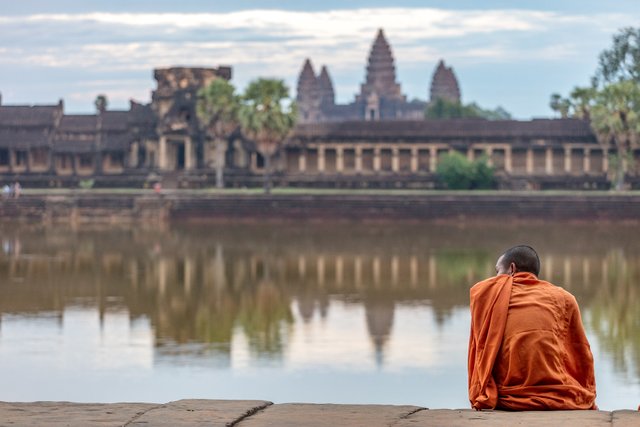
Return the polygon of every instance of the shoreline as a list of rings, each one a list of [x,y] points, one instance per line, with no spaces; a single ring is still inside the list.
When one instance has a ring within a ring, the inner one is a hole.
[[[179,222],[279,222],[296,221],[323,222],[387,222],[391,221],[444,223],[503,222],[544,223],[550,221],[586,223],[596,222],[611,223],[640,223],[640,192],[619,193],[611,192],[449,192],[301,192],[277,191],[269,195],[259,193],[228,191],[223,192],[179,190],[167,191],[157,194],[147,190],[111,191],[78,190],[42,191],[30,190],[18,198],[5,198],[0,201],[0,221],[5,222],[92,224],[147,223],[153,224]]]
[[[107,403],[40,402],[22,403],[0,402],[0,419],[3,425],[33,426],[38,425],[93,426],[111,425],[128,426],[201,426],[205,425],[222,426],[258,427],[275,426],[283,427],[304,426],[319,427],[330,426],[405,427],[460,426],[499,426],[510,427],[514,425],[543,426],[556,425],[582,427],[587,426],[598,427],[602,426],[625,427],[637,426],[640,422],[640,412],[632,410],[600,411],[532,411],[516,412],[494,411],[476,411],[469,409],[432,409],[416,406],[382,405],[313,404],[291,403],[274,404],[268,401],[252,400],[213,400],[193,399],[164,403]]]

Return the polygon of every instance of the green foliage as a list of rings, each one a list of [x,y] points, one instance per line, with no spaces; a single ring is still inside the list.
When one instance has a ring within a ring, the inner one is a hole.
[[[198,99],[196,107],[196,112],[199,119],[206,129],[209,135],[215,139],[222,139],[227,137],[238,127],[238,114],[240,106],[240,97],[236,96],[234,86],[224,79],[219,78],[214,80],[207,86],[198,92]]]
[[[465,156],[457,152],[452,152],[444,155],[439,160],[436,173],[443,181],[449,189],[488,189],[493,187],[495,182],[493,169],[488,164],[485,157],[472,161],[468,160]]]
[[[84,180],[80,180],[78,184],[81,189],[87,190],[92,189],[95,183],[94,179],[82,179]]]
[[[243,134],[256,143],[257,149],[265,158],[264,192],[269,194],[271,185],[270,176],[270,159],[278,150],[294,126],[297,118],[297,111],[295,103],[289,96],[289,90],[284,81],[275,79],[265,79],[261,78],[251,82],[245,91],[239,113],[239,121]]]
[[[607,148],[612,145],[617,150],[609,166],[614,178],[614,187],[619,190],[624,189],[625,171],[631,150],[640,143],[640,29],[624,28],[613,39],[613,47],[602,52],[599,58],[599,66],[593,79],[591,87],[575,87],[568,98],[563,98],[558,94],[552,94],[549,106],[563,117],[573,117],[588,120],[600,143]]]
[[[242,99],[242,103],[239,113],[239,119],[243,133],[256,142],[259,151],[266,157],[274,154],[281,143],[295,125],[297,114],[295,103],[289,98],[289,90],[284,81],[275,79],[265,79],[261,78],[251,82],[246,89]]]
[[[626,81],[630,80],[640,84],[640,28],[627,27],[622,29],[613,38],[613,44],[611,48],[603,51],[599,57],[599,66],[594,77],[594,86],[615,82]]]
[[[97,112],[102,112],[106,111],[108,104],[108,100],[107,96],[103,94],[98,94],[100,95],[97,95],[94,101],[94,105],[96,109]]]
[[[477,103],[472,103],[465,105],[459,102],[449,101],[438,97],[436,100],[428,105],[425,111],[425,118],[432,119],[468,118],[482,118],[490,120],[506,120],[511,118],[511,115],[501,107],[491,110],[482,108]]]

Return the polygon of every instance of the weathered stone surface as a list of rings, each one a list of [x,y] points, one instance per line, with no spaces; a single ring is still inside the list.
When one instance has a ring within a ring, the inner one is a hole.
[[[159,406],[155,404],[131,403],[99,404],[92,404],[61,402],[7,403],[9,402],[0,402],[0,426],[18,426],[22,427],[39,426],[67,426],[71,427],[100,426],[122,426],[137,416],[154,407]]]
[[[127,425],[134,426],[156,426],[160,427],[201,426],[215,427],[232,425],[243,418],[270,405],[272,402],[262,401],[203,400],[181,400],[161,405],[146,412]]]
[[[538,411],[516,412],[463,410],[429,410],[416,413],[397,423],[393,427],[430,427],[435,426],[464,427],[471,426],[478,427],[485,426],[510,427],[514,426],[549,427],[563,426],[596,427],[610,426],[611,413],[603,411]]]
[[[590,427],[640,427],[640,411],[622,410],[612,412],[600,411],[540,411],[518,412],[458,410],[439,409],[431,410],[414,406],[310,404],[282,404],[274,405],[266,401],[202,400],[181,400],[164,404],[135,403],[91,404],[63,402],[0,403],[0,427],[9,426],[84,426],[176,426],[220,426],[259,427],[274,426],[283,427],[294,426],[317,427],[352,426],[373,427],[429,427],[433,426],[462,427],[502,426],[506,427],[521,426],[545,427],[549,426]]]
[[[303,404],[278,404],[270,407],[251,417],[247,418],[237,425],[241,427],[264,427],[268,426],[289,427],[297,427],[301,426],[310,427],[320,426],[383,427],[394,425],[398,420],[424,408],[413,406],[367,405]]]
[[[612,413],[612,427],[635,427],[640,426],[640,411],[624,410],[617,410]]]

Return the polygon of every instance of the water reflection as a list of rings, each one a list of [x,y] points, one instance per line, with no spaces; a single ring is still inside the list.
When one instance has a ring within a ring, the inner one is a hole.
[[[337,306],[363,310],[362,317],[370,345],[370,361],[381,369],[387,362],[390,343],[396,335],[397,309],[428,308],[438,329],[445,333],[455,316],[466,312],[469,285],[492,274],[497,253],[514,243],[529,242],[540,250],[543,265],[541,277],[566,287],[579,299],[590,335],[595,336],[618,371],[640,377],[640,232],[632,226],[580,226],[567,224],[551,227],[535,226],[523,227],[416,225],[299,225],[259,226],[255,225],[185,226],[166,230],[110,229],[3,228],[0,261],[0,320],[18,316],[45,316],[55,319],[60,329],[69,310],[95,308],[101,325],[109,312],[128,313],[130,321],[149,321],[156,361],[178,364],[205,360],[218,367],[231,367],[235,345],[244,345],[253,363],[283,364],[296,331],[303,336],[316,318],[325,323]],[[349,352],[334,363],[348,362]]]

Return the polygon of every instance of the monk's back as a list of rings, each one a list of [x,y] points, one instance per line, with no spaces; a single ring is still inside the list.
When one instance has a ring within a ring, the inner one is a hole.
[[[572,295],[562,289],[547,282],[535,280],[525,284],[513,282],[508,312],[502,344],[497,356],[493,374],[499,390],[500,397],[498,406],[509,409],[532,409],[539,405],[541,409],[552,409],[556,404],[563,409],[587,409],[593,404],[593,396],[584,396],[584,372],[578,372],[585,361],[573,361],[569,355],[574,354],[570,327],[582,327],[577,303]],[[572,401],[567,401],[567,390]],[[574,344],[583,346],[582,342]]]

